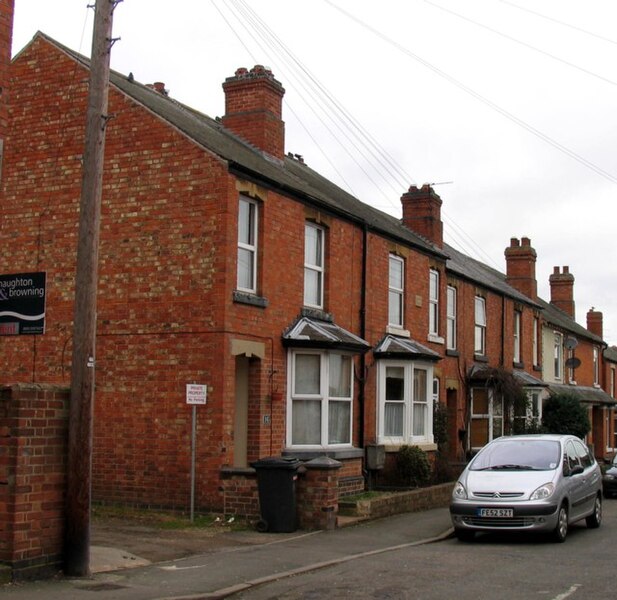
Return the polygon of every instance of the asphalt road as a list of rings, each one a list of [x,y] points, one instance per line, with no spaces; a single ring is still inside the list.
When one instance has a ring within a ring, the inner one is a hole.
[[[604,520],[599,530],[588,530],[584,523],[572,526],[565,544],[557,544],[544,538],[524,536],[479,536],[473,543],[464,543],[451,539],[434,544],[407,548],[353,561],[307,574],[274,582],[234,596],[243,600],[282,600],[353,599],[490,600],[500,599],[517,600],[607,600],[616,596],[615,569],[615,543],[617,539],[617,500],[606,499],[604,503]]]

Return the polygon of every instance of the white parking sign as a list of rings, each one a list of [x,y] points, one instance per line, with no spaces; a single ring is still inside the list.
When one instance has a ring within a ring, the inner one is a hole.
[[[206,404],[207,400],[207,386],[198,384],[186,384],[186,403],[190,405],[201,405]]]

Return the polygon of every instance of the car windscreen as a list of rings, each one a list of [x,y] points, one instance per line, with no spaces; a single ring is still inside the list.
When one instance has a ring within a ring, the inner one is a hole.
[[[490,444],[480,451],[473,460],[469,468],[474,471],[483,470],[553,470],[561,465],[561,451],[559,442],[552,440],[522,440],[511,439]]]

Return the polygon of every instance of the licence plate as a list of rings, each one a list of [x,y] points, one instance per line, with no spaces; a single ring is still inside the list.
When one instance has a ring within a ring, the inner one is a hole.
[[[476,510],[479,517],[498,518],[513,518],[513,508],[480,508]]]

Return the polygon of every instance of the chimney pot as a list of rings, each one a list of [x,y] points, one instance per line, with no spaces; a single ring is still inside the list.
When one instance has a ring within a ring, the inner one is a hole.
[[[221,120],[224,126],[260,150],[283,161],[285,144],[284,125],[282,118],[282,101],[285,91],[281,84],[274,77],[270,69],[261,65],[255,65],[250,71],[243,67],[236,69],[234,76],[227,78],[223,84],[225,95],[225,114]]]
[[[587,329],[592,333],[603,339],[603,313],[600,311],[596,311],[593,306],[587,313]]]
[[[551,303],[565,312],[573,319],[575,319],[575,305],[573,291],[575,277],[570,272],[568,266],[564,266],[561,270],[557,265],[549,278],[550,289],[551,293]]]
[[[423,184],[421,189],[413,185],[409,187],[408,191],[401,196],[402,209],[402,224],[409,229],[422,236],[440,248],[443,248],[443,224],[441,218],[441,209],[442,201],[429,184]]]
[[[506,282],[520,292],[533,300],[537,299],[537,293],[536,266],[537,255],[535,250],[532,246],[529,238],[522,238],[523,243],[522,246],[518,238],[512,237],[510,242],[510,246],[506,248],[505,252],[506,262]]]

